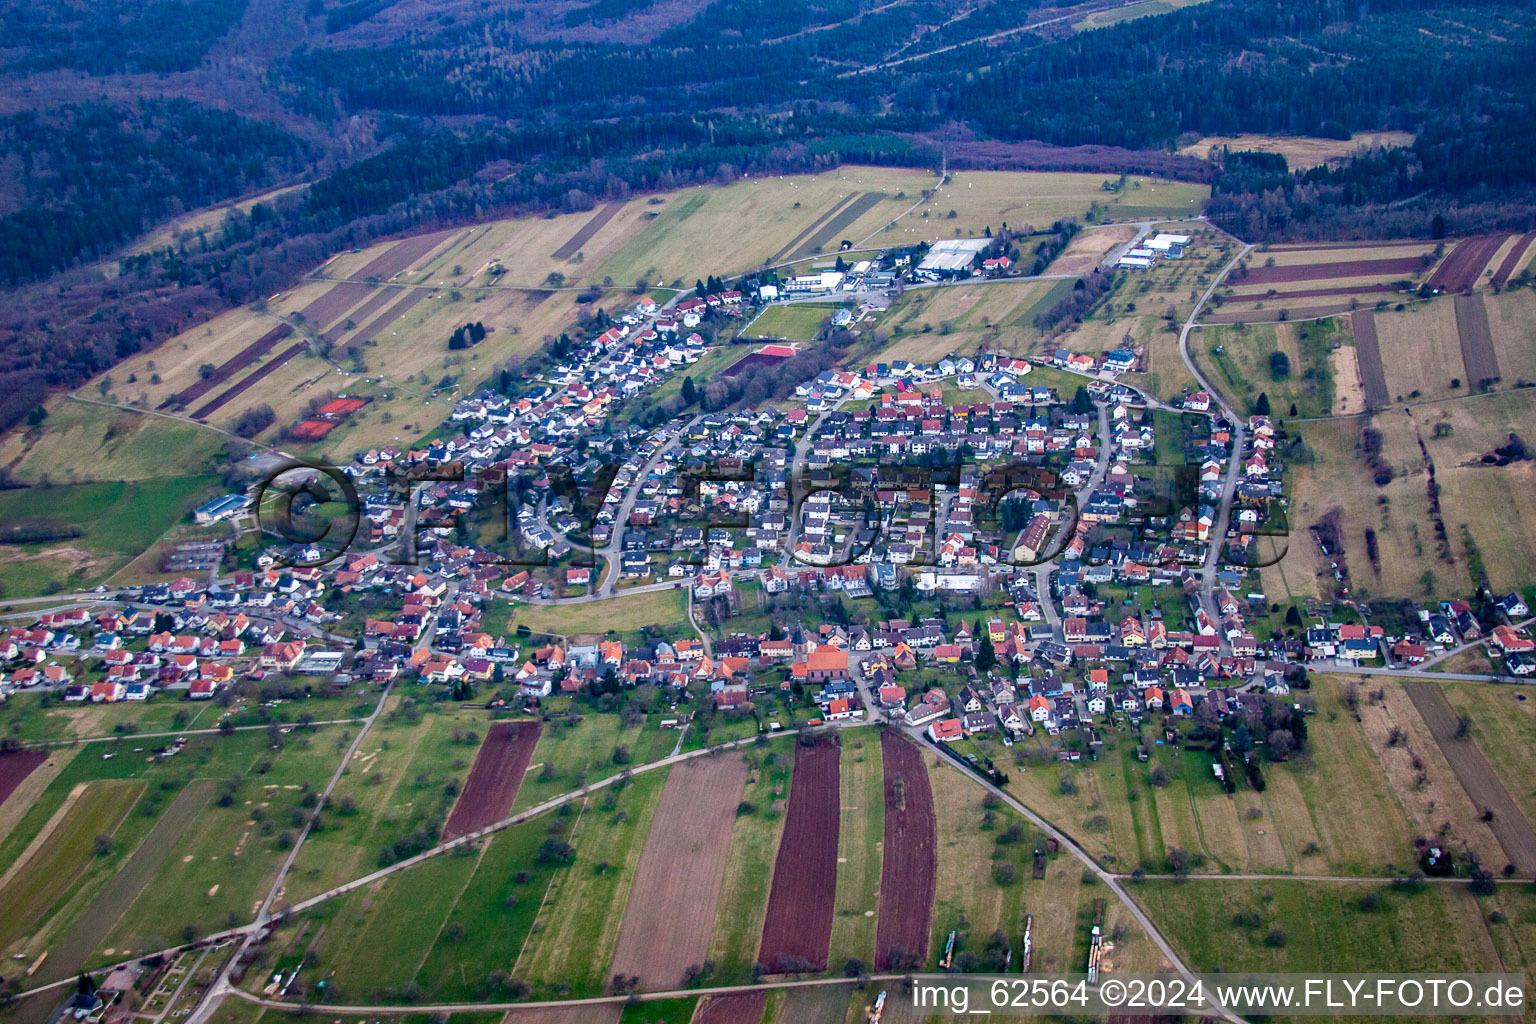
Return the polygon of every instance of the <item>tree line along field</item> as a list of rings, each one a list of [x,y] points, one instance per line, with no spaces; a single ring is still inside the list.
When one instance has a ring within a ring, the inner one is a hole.
[[[1275,153],[1285,157],[1291,170],[1305,170],[1352,154],[1363,147],[1400,147],[1413,145],[1414,137],[1411,133],[1400,131],[1355,132],[1347,139],[1338,139],[1297,136],[1264,135],[1253,133],[1229,136],[1208,136],[1180,148],[1179,153],[1204,158],[1217,149],[1228,148],[1235,151],[1253,151]]]
[[[1528,510],[1536,480],[1527,461],[1502,466],[1483,464],[1482,457],[1507,444],[1510,432],[1529,431],[1535,409],[1530,393],[1520,390],[1453,401],[1392,408],[1368,419],[1353,418],[1298,425],[1308,457],[1293,463],[1294,480],[1289,515],[1292,531],[1283,567],[1291,597],[1322,593],[1332,581],[1304,530],[1335,512],[1355,596],[1421,599],[1426,595],[1424,573],[1429,573],[1440,592],[1471,592],[1477,584],[1474,574],[1480,566],[1497,592],[1527,584],[1526,571],[1536,557]],[[1435,471],[1439,510],[1431,508],[1426,451]],[[1380,434],[1380,454],[1370,457],[1362,443]],[[1391,479],[1379,485],[1374,465],[1390,468]],[[1374,536],[1378,555],[1372,559],[1366,531]],[[1444,525],[1443,543],[1435,526]]]

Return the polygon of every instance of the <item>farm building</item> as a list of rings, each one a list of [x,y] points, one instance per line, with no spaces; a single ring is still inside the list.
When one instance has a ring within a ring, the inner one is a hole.
[[[1144,247],[1172,259],[1181,259],[1185,248],[1190,242],[1190,236],[1159,233],[1158,235],[1144,243]]]
[[[991,240],[984,238],[946,240],[934,243],[919,265],[918,270],[941,274],[953,274],[969,270],[975,261],[976,257],[991,244]]]

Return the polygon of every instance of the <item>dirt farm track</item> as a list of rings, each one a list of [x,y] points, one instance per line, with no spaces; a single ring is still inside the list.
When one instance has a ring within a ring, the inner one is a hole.
[[[642,852],[614,952],[610,973],[638,977],[647,988],[682,987],[688,967],[702,964],[707,957],[711,928],[730,850],[732,827],[748,773],[746,763],[739,754],[728,753],[676,765],[669,774]]]
[[[1491,810],[1494,816],[1489,827],[1519,874],[1528,877],[1536,872],[1536,833],[1472,738],[1456,736],[1458,725],[1456,712],[1437,683],[1405,683],[1404,688],[1469,798],[1478,810]]]
[[[776,859],[758,960],[776,974],[787,967],[815,971],[826,970],[833,922],[840,812],[840,746],[834,738],[821,738],[812,745],[796,744],[788,811]]]

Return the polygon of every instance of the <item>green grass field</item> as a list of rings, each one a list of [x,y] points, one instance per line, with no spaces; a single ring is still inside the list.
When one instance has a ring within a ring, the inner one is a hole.
[[[588,714],[577,718],[576,725],[565,715],[556,715],[545,725],[513,805],[514,812],[533,807],[556,796],[619,773],[624,769],[613,757],[620,746],[627,748],[631,764],[645,764],[670,754],[678,738],[676,731],[662,729],[656,722],[644,720],[626,728],[616,714]]]
[[[0,464],[18,460],[9,468],[13,478],[31,486],[48,480],[55,484],[109,480],[139,480],[204,473],[222,449],[225,440],[214,432],[197,426],[129,410],[116,410],[63,397],[50,405],[48,417],[36,427],[11,432],[0,438]]]
[[[751,978],[751,969],[758,952],[774,864],[789,796],[793,759],[792,739],[784,738],[747,754],[751,771],[742,799],[754,809],[737,817],[732,830],[730,854],[716,912],[709,953],[716,964],[716,977],[724,983],[743,983]],[[878,757],[878,745],[872,748]]]
[[[93,845],[96,835],[113,836],[143,790],[143,783],[135,780],[113,780],[83,784],[83,789],[49,832],[41,848],[31,848],[27,860],[13,863],[14,871],[0,892],[0,948],[4,950],[46,924],[57,905],[69,895],[76,883],[98,856]]]
[[[1198,970],[1329,971],[1399,971],[1499,969],[1470,958],[1437,886],[1422,886],[1417,892],[1400,892],[1388,886],[1340,883],[1202,881],[1198,882],[1146,882],[1133,885],[1131,892]]]
[[[1309,323],[1257,324],[1242,328],[1205,326],[1190,347],[1199,353],[1199,362],[1207,371],[1214,369],[1213,382],[1236,407],[1251,411],[1260,394],[1267,394],[1275,416],[1325,417],[1333,412],[1335,393],[1330,354],[1335,343],[1342,340],[1337,320],[1331,319]],[[1270,361],[1276,352],[1284,353],[1290,369],[1283,375],[1277,375]]]
[[[682,626],[686,622],[687,594],[682,588],[630,595],[588,604],[557,606],[518,604],[513,611],[512,626],[526,626],[535,633],[547,633],[569,636],[613,632],[622,633],[635,631],[645,626],[654,626],[662,628]]]
[[[1259,794],[1245,787],[1229,797],[1211,775],[1209,754],[1155,745],[1150,731],[1139,738],[1122,730],[1109,736],[1098,762],[1056,763],[1057,740],[1035,737],[1007,752],[995,743],[979,742],[982,752],[1003,764],[1011,764],[1013,754],[1023,754],[1027,768],[1013,777],[1009,787],[1106,865],[1127,872],[1138,866],[1161,871],[1169,848],[1181,848],[1202,860],[1194,870],[1205,873],[1340,874],[1389,875],[1412,862],[1411,829],[1387,777],[1361,726],[1337,708],[1337,688],[1330,680],[1320,679],[1314,687],[1322,711],[1309,720],[1308,747],[1286,763],[1265,765],[1266,790]],[[1141,764],[1134,755],[1137,742],[1147,745],[1153,760]],[[1166,774],[1166,786],[1153,786],[1150,775],[1155,764]]]
[[[809,341],[816,337],[824,322],[841,306],[831,303],[796,303],[768,307],[742,331],[742,336],[752,338],[772,338],[796,341]]]
[[[382,848],[408,838],[430,822],[440,827],[455,799],[449,792],[462,786],[490,724],[482,713],[461,711],[450,705],[424,713],[414,709],[401,710],[401,699],[391,697],[392,711],[375,724],[333,793],[327,828],[312,835],[301,849],[286,884],[283,903],[297,902],[378,867]]]
[[[1022,886],[1018,880],[1002,886],[992,877],[995,863],[1010,863],[1020,878],[1027,875],[1027,853],[1034,848],[1034,831],[1021,825],[1018,840],[999,843],[999,839],[1018,818],[1003,809],[983,808],[983,790],[948,764],[937,764],[935,755],[925,752],[937,820],[938,870],[927,965],[931,967],[942,953],[949,933],[957,930],[957,950],[983,951],[993,932],[1000,930],[1018,940],[1023,924]],[[1064,900],[1075,895],[1070,887],[1061,894]]]
[[[303,820],[305,791],[321,787],[342,752],[335,745],[343,730],[331,728],[275,736],[260,729],[227,737],[194,735],[174,758],[148,758],[132,749],[133,740],[93,743],[61,769],[0,844],[0,858],[10,865],[33,843],[42,843],[26,868],[69,890],[51,901],[32,893],[27,908],[14,915],[0,909],[0,920],[23,922],[13,939],[26,939],[28,950],[46,942],[51,954],[39,977],[67,976],[81,965],[107,959],[109,950],[157,948],[182,940],[187,925],[200,934],[227,926],[231,913],[246,921]],[[88,822],[68,797],[80,785],[87,796],[98,787],[115,788],[112,804],[115,826],[93,813]],[[111,835],[108,853],[94,851],[96,834]],[[49,830],[49,822],[62,813],[61,822],[79,822]]]
[[[534,926],[539,939],[522,947],[513,973],[548,992],[556,985],[576,996],[600,995],[607,983],[607,971],[644,841],[666,778],[665,770],[639,776],[629,785],[590,796],[572,808],[564,833],[575,847],[575,857],[563,874],[552,880]]]
[[[538,859],[539,847],[549,835],[549,822],[541,820],[518,825],[494,837],[487,846],[420,968],[418,979],[423,988],[443,1000],[470,1001],[495,991],[495,972],[510,972],[519,953],[528,942],[552,878],[571,870]]]
[[[321,971],[342,998],[361,997],[393,1002],[407,1000],[424,961],[440,935],[446,919],[476,870],[478,856],[440,856],[388,877],[370,887],[319,906],[305,918],[324,922],[324,933],[312,941]]]
[[[52,527],[77,527],[82,535],[39,544],[6,545],[0,548],[0,582],[6,596],[16,597],[44,592],[49,587],[71,588],[89,586],[109,577],[152,544],[195,505],[218,491],[218,478],[202,476],[182,476],[130,482],[119,481],[0,490],[0,521],[7,524],[44,523]]]
[[[934,362],[950,353],[969,354],[984,344],[1023,355],[1041,335],[1033,326],[1033,318],[1071,289],[1073,281],[1022,280],[909,289],[881,318],[879,327],[890,334],[890,342],[869,357],[873,360],[907,359],[919,362]]]
[[[884,817],[883,762],[878,732],[868,729],[845,731],[840,766],[840,818],[835,912],[828,963],[839,966],[855,956],[866,964],[873,963],[876,916],[881,882]]]

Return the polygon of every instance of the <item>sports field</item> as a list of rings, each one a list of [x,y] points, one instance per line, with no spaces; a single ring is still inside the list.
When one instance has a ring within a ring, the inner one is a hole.
[[[743,337],[756,338],[772,338],[796,341],[810,341],[817,335],[826,321],[839,307],[834,304],[812,303],[796,303],[769,307],[742,330]]]

